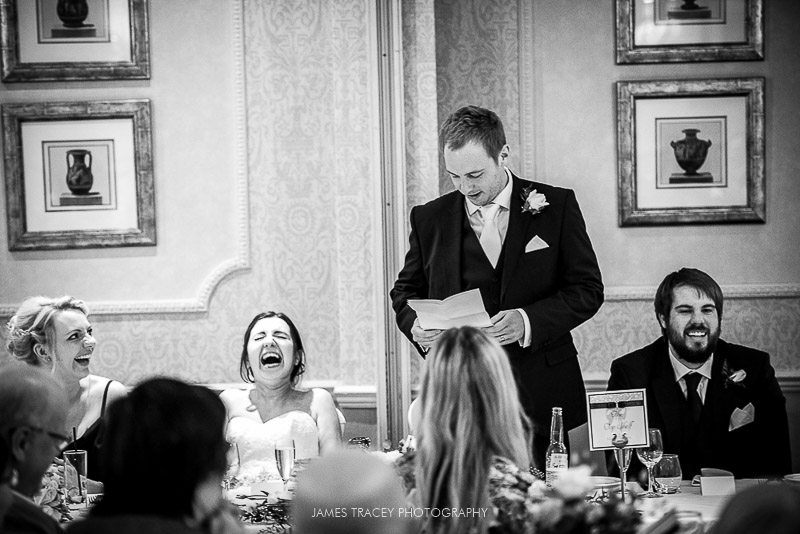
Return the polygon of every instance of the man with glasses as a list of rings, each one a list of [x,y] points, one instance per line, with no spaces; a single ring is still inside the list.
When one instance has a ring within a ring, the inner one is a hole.
[[[66,423],[67,398],[62,386],[50,375],[39,369],[28,365],[12,363],[0,367],[0,436],[7,445],[9,458],[12,501],[0,529],[5,534],[21,532],[52,533],[62,533],[57,522],[42,511],[33,501],[33,497],[40,489],[43,474],[68,442],[68,437],[62,434]]]

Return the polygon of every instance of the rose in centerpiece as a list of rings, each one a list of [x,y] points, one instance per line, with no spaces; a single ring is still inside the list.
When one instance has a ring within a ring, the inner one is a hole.
[[[40,490],[34,497],[34,502],[46,513],[58,521],[63,522],[73,519],[66,503],[64,481],[63,476],[59,474],[57,465],[51,465],[44,474],[42,480],[42,486]]]

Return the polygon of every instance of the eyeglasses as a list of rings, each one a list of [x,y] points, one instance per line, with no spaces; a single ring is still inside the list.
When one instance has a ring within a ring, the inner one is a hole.
[[[30,425],[25,425],[25,427],[35,432],[43,433],[55,441],[54,442],[57,447],[59,452],[62,452],[65,448],[71,441],[69,437],[59,433],[53,432],[41,427]]]

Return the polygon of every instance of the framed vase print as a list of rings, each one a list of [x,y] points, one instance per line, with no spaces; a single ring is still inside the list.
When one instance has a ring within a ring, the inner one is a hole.
[[[617,138],[619,226],[725,223],[764,223],[766,216],[765,191],[764,78],[748,78],[664,81],[621,81],[616,83],[617,103]]]
[[[764,33],[763,0],[616,0],[616,64],[764,60]]]
[[[0,4],[0,27],[2,46],[2,81],[6,83],[17,82],[133,79],[150,79],[148,0],[3,0]]]
[[[9,250],[14,251],[138,246],[156,245],[155,202],[153,179],[150,100],[111,101],[10,104],[1,106]]]

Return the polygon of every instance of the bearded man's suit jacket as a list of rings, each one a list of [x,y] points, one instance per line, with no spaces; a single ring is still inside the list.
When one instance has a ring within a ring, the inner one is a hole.
[[[607,390],[646,388],[648,425],[661,430],[665,453],[677,453],[681,462],[683,478],[688,479],[699,473],[702,466],[730,470],[738,479],[785,474],[791,470],[791,461],[787,415],[785,401],[767,353],[743,346],[727,343],[720,339],[717,344],[712,365],[712,377],[708,382],[696,441],[687,444],[686,436],[693,430],[687,420],[688,404],[677,381],[671,363],[666,339],[662,337],[650,345],[613,361]],[[735,409],[744,409],[749,403],[754,406],[754,420],[738,428],[730,429],[731,418]],[[743,380],[735,383],[730,377],[739,369],[747,373]],[[634,473],[642,468],[633,461],[629,473]]]
[[[411,330],[417,314],[407,304],[408,299],[423,298],[442,299],[466,290],[479,288],[490,317],[502,310],[523,309],[529,318],[532,337],[531,345],[523,349],[517,341],[505,345],[516,380],[523,407],[534,423],[534,447],[540,467],[547,444],[552,406],[563,407],[565,425],[568,430],[586,421],[585,391],[576,351],[570,331],[594,315],[603,302],[603,287],[600,273],[582,215],[573,191],[536,182],[529,182],[512,175],[513,181],[507,232],[496,269],[492,267],[468,221],[464,196],[456,190],[411,210],[409,248],[404,265],[390,294],[399,328],[413,342]],[[523,190],[527,187],[545,195],[549,204],[538,214],[523,212]],[[547,247],[526,252],[526,247],[536,235]]]

